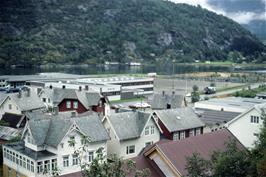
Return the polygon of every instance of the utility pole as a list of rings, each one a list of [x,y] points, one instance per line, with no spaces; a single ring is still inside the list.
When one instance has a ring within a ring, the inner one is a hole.
[[[175,64],[175,60],[173,58],[172,63],[172,90],[174,90],[174,72]]]

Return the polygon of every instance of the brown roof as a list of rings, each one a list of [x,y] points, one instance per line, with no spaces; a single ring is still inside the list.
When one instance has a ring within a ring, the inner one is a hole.
[[[221,150],[225,150],[226,148],[226,142],[230,141],[231,140],[237,140],[227,129],[223,129],[218,131],[204,134],[193,137],[192,137],[177,141],[173,141],[166,143],[160,143],[156,145],[165,155],[181,174],[185,176],[187,172],[185,168],[186,164],[186,157],[190,157],[192,154],[196,152],[200,154],[203,158],[207,160],[210,159],[211,155],[213,151]],[[236,141],[239,148],[244,149],[244,146],[238,141]]]
[[[163,173],[161,171],[152,160],[151,160],[147,157],[144,156],[144,154],[140,154],[140,155],[136,157],[131,159],[132,160],[136,162],[136,169],[138,170],[149,169],[151,173],[149,177],[165,177]],[[130,174],[132,175],[128,175],[127,177],[134,177],[134,175]]]
[[[74,172],[76,173],[71,173],[63,175],[60,175],[60,177],[82,177],[82,173],[80,172]]]

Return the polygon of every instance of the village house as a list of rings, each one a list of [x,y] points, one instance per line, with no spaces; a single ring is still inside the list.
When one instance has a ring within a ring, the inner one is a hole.
[[[35,110],[44,109],[45,109],[45,107],[44,103],[43,103],[35,92],[32,92],[30,88],[26,88],[26,90],[22,90],[17,93],[3,94],[5,95],[0,97],[4,97],[4,98],[0,104],[0,119],[4,113],[9,113],[19,115],[27,113],[25,112],[30,112]]]
[[[109,107],[109,103],[108,99],[100,94],[100,92],[90,91],[87,89],[82,89],[80,86],[78,90],[76,89],[70,89],[66,88],[63,84],[62,88],[54,88],[51,86],[47,88],[42,89],[39,93],[41,99],[50,110],[58,109],[59,112],[71,111],[75,111],[78,113],[83,113],[87,111],[94,111],[99,113],[103,113],[105,115],[109,112],[110,108]]]
[[[103,123],[108,132],[109,132],[110,140],[107,142],[108,154],[117,154],[120,158],[126,159],[134,157],[138,155],[143,149],[145,147],[152,144],[157,142],[160,140],[160,136],[161,130],[159,126],[154,119],[152,113],[135,111],[137,112],[128,112],[112,114],[107,116],[103,118]]]
[[[177,95],[173,90],[172,94],[166,94],[165,91],[162,91],[162,93],[156,93],[151,96],[148,101],[148,103],[152,106],[150,107],[154,110],[169,109],[173,109],[182,107],[186,106],[186,104],[185,97],[182,95]]]
[[[236,144],[239,149],[243,149],[245,148],[227,129],[223,129],[215,132],[212,132],[180,140],[181,141],[161,141],[157,143],[150,147],[147,147],[138,157],[132,158],[136,163],[137,170],[141,170],[147,168],[151,171],[152,177],[178,177],[187,176],[188,174],[186,167],[187,161],[187,157],[191,157],[193,153],[197,153],[203,158],[207,160],[211,160],[211,156],[214,151],[224,151],[226,148],[226,143],[236,140]],[[132,175],[128,177],[133,177]]]
[[[14,176],[29,177],[36,177],[53,176],[52,173],[59,173],[59,176],[70,176],[81,175],[79,163],[90,163],[96,156],[96,150],[102,147],[105,156],[107,149],[107,145],[106,143],[109,138],[108,134],[97,115],[81,115],[74,117],[69,117],[61,116],[58,113],[57,117],[51,116],[53,115],[47,116],[42,115],[40,119],[37,117],[28,121],[22,135],[22,141],[14,143],[3,145],[3,173],[4,177]],[[74,152],[82,147],[86,148],[84,152],[79,154]],[[73,147],[71,146],[70,141],[75,142]]]
[[[260,130],[263,125],[264,118],[262,115],[266,110],[266,103],[263,104],[257,105],[256,105],[227,123],[226,126],[228,129],[245,147],[250,149],[253,148],[258,137]]]
[[[162,129],[164,138],[166,138],[172,140],[180,140],[189,137],[198,135],[203,133],[204,124],[199,118],[192,108],[188,107],[183,107],[185,108],[180,108],[163,110],[159,110],[155,111],[153,116],[154,116],[160,127]]]

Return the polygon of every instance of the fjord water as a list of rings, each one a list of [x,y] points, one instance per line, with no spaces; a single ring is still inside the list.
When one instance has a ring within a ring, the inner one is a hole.
[[[265,68],[257,66],[251,67],[238,67],[230,66],[208,65],[209,64],[204,65],[182,64],[162,64],[160,65],[146,65],[138,66],[116,65],[97,65],[75,66],[49,67],[45,67],[23,68],[0,68],[0,75],[22,75],[35,74],[43,72],[59,72],[73,74],[82,74],[80,75],[94,74],[143,74],[151,72],[155,72],[158,74],[166,75],[187,73],[200,72],[225,72],[250,71],[254,71],[265,70]]]

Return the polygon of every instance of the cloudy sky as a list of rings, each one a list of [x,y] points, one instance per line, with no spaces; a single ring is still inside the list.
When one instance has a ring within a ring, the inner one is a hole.
[[[228,17],[243,25],[248,24],[253,21],[259,20],[262,21],[266,21],[266,0],[169,0],[178,3],[184,3],[197,6],[198,5],[209,10]]]

